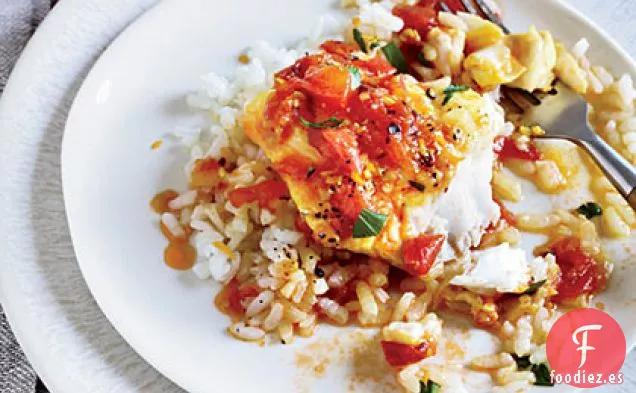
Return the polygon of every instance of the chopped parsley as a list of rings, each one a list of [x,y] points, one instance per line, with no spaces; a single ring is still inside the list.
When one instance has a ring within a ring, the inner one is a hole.
[[[383,214],[377,213],[367,209],[363,209],[354,225],[353,232],[353,238],[365,238],[377,236],[381,231],[385,224],[389,216]]]
[[[535,385],[540,386],[553,386],[554,384],[551,379],[550,374],[550,367],[546,364],[542,364],[536,365],[532,364],[531,370],[534,374],[536,379]]]
[[[398,45],[394,42],[391,42],[381,48],[385,56],[391,65],[395,67],[399,72],[404,73],[408,73],[408,65],[404,56]]]
[[[381,42],[379,41],[375,41],[371,43],[369,47],[372,50],[376,48],[381,46]]]
[[[532,295],[536,293],[538,289],[542,287],[547,281],[548,280],[541,280],[530,285],[528,289],[521,293],[519,294],[522,295]]]
[[[528,370],[532,371],[535,376],[535,385],[540,386],[552,386],[554,385],[551,379],[550,374],[550,367],[546,364],[532,364],[529,356],[525,356],[521,357],[515,354],[511,354],[517,365],[519,370]]]
[[[425,185],[422,184],[415,181],[409,181],[409,184],[414,188],[421,192],[424,192],[425,190]]]
[[[422,381],[420,381],[420,393],[439,393],[441,389],[441,385],[429,379],[426,384]]]
[[[307,120],[302,117],[300,117],[300,119],[301,123],[307,127],[312,128],[317,128],[322,129],[338,127],[343,121],[335,117],[332,117],[324,121],[320,122],[311,122]]]
[[[457,85],[451,84],[443,91],[445,95],[444,101],[443,101],[442,105],[444,105],[448,104],[453,97],[455,93],[462,92],[470,90],[470,87],[466,85]]]
[[[351,90],[355,90],[359,87],[361,86],[362,78],[360,71],[357,67],[351,66],[347,66],[347,68],[350,74],[351,78]]]
[[[577,210],[578,213],[584,216],[588,219],[591,219],[597,216],[599,216],[603,214],[603,210],[600,205],[594,202],[588,202],[578,207]]]
[[[354,27],[353,32],[353,37],[355,41],[360,48],[364,53],[368,53],[368,51],[366,43],[360,30]]]

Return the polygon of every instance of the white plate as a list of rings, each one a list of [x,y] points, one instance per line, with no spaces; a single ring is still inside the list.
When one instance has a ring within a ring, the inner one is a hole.
[[[10,157],[25,163],[18,166],[8,162],[3,167],[24,170],[38,174],[49,174],[51,178],[34,180],[35,188],[29,191],[30,182],[16,182],[17,186],[9,189],[11,204],[3,206],[9,219],[2,227],[3,238],[10,239],[9,248],[0,250],[10,264],[3,265],[2,285],[3,301],[17,333],[27,352],[54,391],[168,391],[169,386],[156,381],[156,376],[122,347],[88,300],[85,291],[69,293],[68,288],[78,286],[74,265],[62,262],[57,259],[73,260],[71,254],[57,250],[57,254],[41,246],[67,242],[65,229],[59,222],[58,205],[48,222],[55,224],[45,228],[29,228],[47,220],[32,217],[51,205],[44,198],[56,193],[58,172],[39,169],[35,163],[39,161],[46,163],[58,142],[56,138],[41,137],[42,132],[59,130],[59,123],[48,123],[63,117],[74,90],[72,82],[81,77],[82,70],[121,27],[142,9],[125,1],[68,1],[58,9],[59,17],[41,27],[56,41],[46,41],[40,35],[26,56],[6,95],[14,98],[10,104],[3,101],[3,118],[13,136],[3,135],[6,146],[13,147]],[[149,138],[135,145],[129,141],[115,149],[122,154],[107,157],[114,171],[118,162],[131,163],[115,157],[125,157],[130,148],[139,148],[140,158],[156,157],[145,154],[151,141],[170,127],[176,119],[169,115],[163,121],[155,117],[167,100],[176,97],[194,84],[199,73],[211,69],[228,71],[230,55],[220,56],[216,37],[234,37],[238,34],[231,28],[231,34],[211,35],[230,23],[240,26],[255,39],[259,30],[249,30],[257,16],[240,19],[225,18],[226,10],[219,11],[214,5],[191,1],[168,1],[156,9],[124,36],[108,56],[122,48],[131,48],[125,42],[132,40],[140,44],[117,59],[110,75],[114,86],[124,86],[130,90],[118,92],[100,106],[94,100],[98,95],[96,89],[105,79],[96,82],[93,73],[83,94],[95,105],[84,107],[89,120],[75,134],[88,133],[107,142],[121,129],[129,132],[132,139],[142,136]],[[101,305],[135,348],[171,377],[187,386],[191,386],[170,370],[187,368],[201,370],[198,391],[239,390],[236,381],[224,384],[220,370],[200,369],[197,358],[188,356],[184,363],[172,357],[166,336],[152,333],[164,328],[165,315],[179,314],[182,304],[189,308],[203,306],[195,316],[216,312],[210,307],[210,291],[206,289],[188,289],[180,293],[172,291],[172,286],[161,286],[174,278],[161,265],[156,241],[149,241],[146,247],[153,255],[144,260],[126,258],[126,249],[106,247],[108,253],[119,253],[113,257],[90,258],[97,262],[106,261],[94,268],[108,268],[111,263],[123,271],[131,269],[128,279],[120,281],[113,271],[102,270],[96,280],[114,285],[106,294],[98,293],[98,284],[93,290]],[[597,63],[612,58],[612,67],[616,72],[633,71],[630,61],[578,17],[572,17],[559,6],[547,2],[535,10],[528,10],[528,20],[542,20],[561,37],[571,42],[580,35],[588,36],[596,47],[594,54]],[[146,209],[146,200],[167,178],[156,176],[150,170],[135,180],[128,196],[131,210],[136,206]],[[130,292],[123,284],[130,283],[137,264],[151,268],[142,270],[137,283],[131,282],[137,290],[159,289],[149,304],[163,312],[154,319],[134,308],[140,304],[129,296]],[[139,104],[135,107],[126,107],[129,121],[137,116],[149,118],[116,124],[120,119],[104,118],[104,109],[124,97]],[[116,231],[86,232],[86,237],[95,236],[103,244],[125,228],[127,236],[138,225],[132,216],[126,216],[126,225],[119,224]],[[185,38],[195,30],[209,31],[207,38],[157,44],[155,37],[163,32],[174,32]],[[272,22],[286,16],[279,11],[286,8],[271,6],[279,15],[273,15],[269,38],[279,40],[286,24]],[[97,198],[86,216],[97,222],[110,203],[102,204]],[[197,331],[191,321],[175,320],[181,336],[190,335]],[[513,24],[525,28],[526,24],[512,6],[506,9]],[[151,61],[150,50],[162,52],[163,63]],[[89,168],[92,156],[88,154],[76,169]],[[204,354],[220,357],[214,346],[201,349]],[[147,72],[136,69],[136,77],[126,76],[135,66],[145,64]],[[96,183],[88,181],[83,185],[89,193],[95,191]],[[29,74],[27,70],[47,70],[46,76]],[[156,71],[154,67],[176,77],[170,80]],[[23,108],[29,108],[30,118],[18,115]],[[316,5],[306,5],[305,14],[309,16]],[[137,96],[147,86],[147,100]],[[514,3],[527,8],[534,7],[519,0]],[[166,293],[176,297],[165,305]],[[32,136],[19,134],[23,130],[35,131]],[[145,287],[146,281],[161,282],[157,285]],[[117,178],[115,183],[119,188],[126,180]],[[131,174],[139,173],[133,164],[129,166]],[[36,317],[27,314],[36,311],[44,311]],[[206,298],[192,296],[193,290]],[[156,276],[157,270],[162,270],[164,277]],[[299,34],[289,31],[289,39]],[[38,326],[35,320],[41,320],[46,324]],[[146,228],[150,221],[139,222]],[[96,281],[94,274],[90,281],[92,286]],[[187,351],[187,347],[178,347],[178,351]],[[91,140],[85,147],[95,147]],[[154,347],[155,351],[144,351],[148,347]],[[204,347],[205,342],[195,342],[199,346]],[[237,35],[245,39],[243,30]],[[56,280],[47,281],[47,274]],[[121,261],[130,263],[126,266],[120,265]],[[263,11],[249,14],[264,15]],[[184,56],[187,47],[192,51]],[[82,390],[81,386],[93,388]]]
[[[165,1],[141,18],[115,41],[94,67],[76,98],[68,120],[63,147],[62,163],[65,200],[75,250],[84,276],[96,300],[111,322],[137,352],[164,374],[187,390],[194,392],[242,391],[261,389],[266,382],[269,391],[289,392],[305,386],[333,391],[346,391],[350,385],[347,361],[329,367],[318,385],[305,369],[295,364],[297,354],[312,341],[325,343],[343,330],[322,326],[318,335],[310,340],[300,339],[292,346],[272,345],[262,348],[230,338],[225,330],[229,320],[212,306],[215,287],[199,281],[190,273],[172,271],[161,262],[165,240],[158,229],[157,218],[149,209],[148,202],[157,191],[167,188],[183,189],[183,156],[167,145],[156,151],[150,149],[151,142],[162,138],[177,125],[194,121],[183,104],[183,96],[197,87],[200,76],[210,70],[231,75],[238,55],[244,48],[260,39],[280,44],[289,44],[304,37],[315,16],[329,11],[332,1],[299,2],[286,0],[264,2],[245,0],[233,1],[220,8],[207,0]],[[634,71],[631,62],[603,37],[557,3],[542,0],[542,8],[523,0],[507,2],[505,19],[513,28],[525,30],[531,23],[550,30],[570,45],[584,35],[590,39],[596,59],[604,65],[609,58],[614,72]],[[633,300],[636,292],[622,284],[618,273],[603,298],[608,308],[624,327],[630,348],[636,338]],[[561,203],[571,207],[586,200],[586,196],[572,193],[555,198],[530,198],[520,208],[526,211],[547,210],[549,203]],[[636,274],[636,266],[620,263],[619,271],[625,275]],[[489,341],[474,339],[471,348],[481,352]],[[629,258],[623,249],[616,254],[625,261]],[[356,390],[363,390],[365,385],[353,384]],[[243,377],[248,369],[250,378]]]

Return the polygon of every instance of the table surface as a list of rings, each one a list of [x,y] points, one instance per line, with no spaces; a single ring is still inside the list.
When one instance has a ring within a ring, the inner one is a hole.
[[[627,50],[632,57],[636,59],[636,29],[633,28],[633,22],[636,15],[636,0],[565,0],[569,3],[573,5],[606,31]],[[632,351],[628,356],[624,364],[622,369],[625,379],[625,383],[621,385],[605,386],[594,390],[594,392],[611,393],[626,393],[636,391],[636,351]]]

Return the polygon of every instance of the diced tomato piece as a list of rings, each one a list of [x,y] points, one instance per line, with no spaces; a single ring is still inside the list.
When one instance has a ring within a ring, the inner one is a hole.
[[[195,160],[195,165],[191,174],[191,186],[195,188],[212,188],[217,186],[221,181],[219,170],[221,167],[215,159],[211,158],[204,159]]]
[[[581,248],[581,244],[579,239],[575,237],[568,237],[558,242],[552,246],[552,251],[555,255],[557,264],[560,266],[561,270],[557,287],[558,294],[553,299],[557,302],[575,298],[580,295],[593,293],[603,288],[606,280],[603,268],[595,261],[593,257],[585,253]]]
[[[237,315],[242,315],[244,312],[244,308],[241,302],[241,296],[238,285],[237,280],[233,280],[225,286],[225,295],[226,295],[229,308],[230,312]]]
[[[289,175],[295,179],[303,180],[307,180],[309,171],[309,169],[312,165],[312,160],[307,157],[300,155],[287,155],[280,161],[276,163],[276,167],[277,171],[281,174]]]
[[[527,150],[521,150],[516,144],[514,140],[510,137],[498,137],[495,141],[494,150],[499,156],[500,160],[504,161],[508,159],[520,159],[524,160],[537,161],[541,159],[541,153],[539,152],[534,144],[530,143]]]
[[[381,345],[385,356],[385,358],[390,365],[396,367],[404,367],[418,362],[426,358],[434,355],[435,349],[428,341],[425,341],[421,344],[416,346],[388,341],[381,341]]]
[[[339,167],[348,174],[353,171],[361,172],[361,167],[360,154],[357,140],[354,132],[347,128],[341,128],[318,130],[310,130],[309,135],[309,140],[310,144],[320,151],[326,162],[332,165]]]
[[[229,193],[229,201],[236,207],[240,207],[246,203],[257,202],[262,207],[268,207],[272,205],[272,203],[281,199],[289,197],[289,192],[285,183],[279,180],[267,180],[255,185],[242,188],[237,188]]]
[[[500,207],[501,215],[501,219],[505,221],[508,225],[513,226],[516,224],[516,219],[514,213],[507,209],[505,205],[499,200],[497,198],[493,198],[493,201]]]
[[[329,40],[323,43],[320,48],[326,52],[332,55],[340,57],[339,61],[340,60],[348,60],[350,54],[359,50],[359,47],[354,43],[346,43],[342,41]]]
[[[351,88],[351,77],[350,72],[346,68],[334,65],[317,65],[309,67],[303,79],[300,83],[300,87],[308,93],[313,98],[319,102],[325,103],[328,106],[334,106],[340,108],[345,107]]]
[[[238,283],[236,279],[234,279],[228,283],[220,294],[224,298],[227,303],[227,312],[234,316],[240,316],[244,314],[245,308],[242,303],[242,300],[246,298],[255,297],[259,294],[259,289],[252,285],[241,287]]]
[[[408,5],[399,5],[393,8],[392,13],[404,21],[404,29],[410,28],[416,30],[419,34],[422,40],[425,40],[430,30],[438,25],[436,6],[438,2],[434,1],[435,4],[419,4],[410,6]]]
[[[406,240],[403,244],[402,249],[404,268],[406,271],[415,276],[421,276],[427,274],[441,250],[445,239],[445,235],[428,235],[424,234],[416,238]]]
[[[338,288],[332,288],[324,295],[327,297],[342,305],[357,299],[357,296],[355,291],[355,287],[350,283]]]

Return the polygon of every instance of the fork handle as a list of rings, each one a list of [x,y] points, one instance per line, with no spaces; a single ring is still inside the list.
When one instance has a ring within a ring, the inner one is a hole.
[[[618,153],[601,138],[597,134],[593,133],[591,137],[582,143],[583,145],[608,178],[627,201],[632,208],[636,210],[636,171],[635,167]]]

